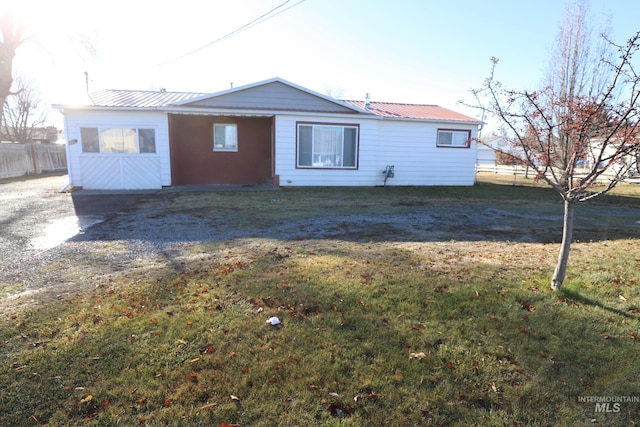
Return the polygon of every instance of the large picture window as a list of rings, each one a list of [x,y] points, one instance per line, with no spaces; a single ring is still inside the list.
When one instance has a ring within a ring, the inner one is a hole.
[[[88,127],[80,129],[82,146],[83,153],[156,153],[155,130],[147,128],[103,128]]]
[[[455,130],[439,129],[437,136],[437,147],[445,147],[468,148],[470,145],[470,131],[464,130]]]
[[[358,126],[326,124],[313,124],[299,123],[297,128],[297,166],[315,168],[357,168],[358,146]]]

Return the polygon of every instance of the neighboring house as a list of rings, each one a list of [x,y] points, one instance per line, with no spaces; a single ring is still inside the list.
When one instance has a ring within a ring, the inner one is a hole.
[[[603,180],[618,178],[622,178],[636,182],[640,176],[640,151],[637,147],[629,146],[626,150],[622,150],[627,153],[620,157],[620,160],[614,163],[603,176]],[[620,150],[620,142],[608,142],[606,147],[603,153],[603,142],[602,138],[595,138],[590,141],[590,147],[589,154],[581,161],[581,165],[587,169],[592,168],[602,152],[602,159],[599,163],[598,168],[601,168],[606,161],[607,158],[615,156]]]
[[[16,128],[3,126],[0,130],[0,142],[32,143],[39,143],[43,144],[56,142],[58,139],[58,130],[55,126],[39,127],[34,127]]]
[[[358,101],[341,101],[309,90],[278,78],[212,94],[194,93],[105,90],[91,95],[92,104],[84,106],[56,106],[64,113],[68,155],[70,185],[87,189],[158,189],[165,186],[208,184],[304,186],[448,185],[473,185],[475,181],[476,137],[481,121],[438,106]],[[382,173],[392,165],[394,174]]]
[[[501,155],[501,153],[508,153],[523,157],[524,157],[524,153],[523,149],[510,143],[505,137],[497,136],[492,136],[488,137],[482,137],[478,143],[477,154],[477,165],[486,165],[511,164],[513,159],[510,159],[508,155]]]

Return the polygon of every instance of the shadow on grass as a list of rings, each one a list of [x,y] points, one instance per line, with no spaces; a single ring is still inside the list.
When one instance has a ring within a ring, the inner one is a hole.
[[[597,307],[616,315],[622,316],[629,319],[638,320],[640,319],[640,317],[618,309],[607,306],[598,301],[588,298],[573,290],[563,289],[561,292],[565,297],[577,303],[594,307]]]

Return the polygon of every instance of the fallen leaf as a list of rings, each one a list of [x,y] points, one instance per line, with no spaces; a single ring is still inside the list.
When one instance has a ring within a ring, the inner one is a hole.
[[[147,401],[147,397],[143,397],[139,399],[138,399],[137,403],[140,404],[141,404]]]
[[[426,355],[424,352],[420,352],[418,353],[412,353],[409,355],[409,359],[415,359],[420,360],[426,357]]]
[[[339,418],[345,418],[350,416],[354,412],[354,408],[350,405],[344,405],[338,402],[336,402],[328,405],[326,409],[329,411],[332,416]]]
[[[536,309],[536,307],[532,305],[525,301],[522,301],[521,303],[521,307],[525,310],[529,311],[530,312],[534,312]]]
[[[497,387],[496,387],[495,383],[491,383],[491,387],[494,392],[497,393],[498,393]]]
[[[329,395],[335,397],[339,397],[339,394],[334,392],[330,392]]]
[[[214,346],[212,345],[207,345],[207,347],[201,348],[200,351],[201,354],[211,354],[215,352],[216,351]]]
[[[239,401],[241,400],[238,396],[234,395],[230,395],[230,397],[232,400]]]
[[[91,395],[89,395],[87,396],[80,401],[80,403],[85,403],[90,402],[93,398],[93,396]]]

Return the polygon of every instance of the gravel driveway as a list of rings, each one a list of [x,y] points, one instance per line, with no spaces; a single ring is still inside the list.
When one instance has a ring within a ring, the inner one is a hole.
[[[61,259],[70,261],[90,249],[85,235],[91,227],[135,205],[144,194],[121,194],[61,193],[60,191],[68,182],[67,175],[44,175],[46,176],[20,178],[0,181],[0,297],[27,292],[55,282],[58,275],[54,268],[48,272],[46,266],[52,262]]]
[[[402,205],[393,210],[373,214],[365,209],[339,213],[328,207],[310,217],[302,216],[293,220],[269,219],[262,221],[245,212],[243,218],[252,220],[250,224],[238,227],[230,226],[229,216],[189,206],[179,211],[170,208],[185,189],[111,193],[83,191],[59,193],[67,182],[66,174],[0,181],[0,315],[21,305],[27,305],[99,286],[117,275],[123,275],[131,280],[152,280],[181,271],[192,261],[200,262],[220,255],[207,252],[200,243],[230,241],[222,250],[233,246],[235,240],[248,257],[255,250],[271,250],[285,241],[322,239],[351,241],[432,242],[461,241],[546,242],[561,235],[562,205],[533,210],[527,206],[500,206],[467,200],[461,202]],[[585,234],[593,229],[582,227],[580,239],[630,238],[640,233],[636,203],[624,208],[618,206],[614,212],[606,205],[581,207],[580,214],[596,223],[607,225],[600,234]],[[281,203],[277,192],[264,198],[269,203]]]

